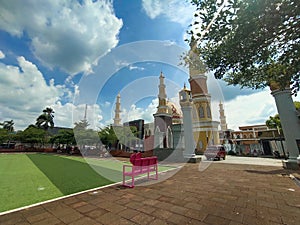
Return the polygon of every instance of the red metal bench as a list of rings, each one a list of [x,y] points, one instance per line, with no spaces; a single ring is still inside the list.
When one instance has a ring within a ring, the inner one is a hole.
[[[151,178],[157,180],[158,178],[158,167],[157,165],[158,161],[156,156],[141,158],[141,153],[132,153],[130,157],[130,161],[132,165],[123,165],[123,186],[125,186],[133,188],[134,186],[134,177],[143,174],[147,174],[147,178],[150,179],[150,173],[155,171],[154,178]],[[132,177],[131,178],[131,185],[126,184],[126,176]]]

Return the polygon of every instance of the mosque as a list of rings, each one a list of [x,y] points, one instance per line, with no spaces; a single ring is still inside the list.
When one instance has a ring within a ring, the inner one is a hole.
[[[191,49],[189,52],[190,59],[189,66],[189,77],[190,91],[185,84],[183,88],[179,93],[179,101],[181,106],[181,110],[173,103],[168,101],[166,93],[166,86],[164,81],[165,77],[162,71],[159,76],[158,97],[159,102],[157,107],[157,111],[153,115],[154,119],[154,123],[145,124],[141,119],[140,124],[141,125],[137,127],[144,136],[140,138],[143,140],[143,151],[154,150],[157,152],[161,153],[168,150],[183,150],[185,147],[185,139],[187,139],[184,134],[184,124],[187,119],[191,121],[190,129],[192,130],[191,135],[194,139],[188,139],[192,142],[195,154],[202,154],[208,145],[215,145],[220,144],[219,129],[220,122],[212,120],[211,100],[211,96],[208,92],[206,71],[199,65],[203,65],[196,57],[192,47],[196,43],[191,42]],[[121,126],[120,111],[120,95],[117,96],[115,111],[114,126]],[[222,130],[227,129],[226,119],[222,103],[220,103],[220,117]],[[191,114],[190,118],[183,118],[189,116],[182,113],[186,106],[191,107]]]

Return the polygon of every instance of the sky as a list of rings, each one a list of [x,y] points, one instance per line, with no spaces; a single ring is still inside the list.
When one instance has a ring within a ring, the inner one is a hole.
[[[186,68],[180,64],[180,58],[189,47],[184,40],[187,36],[186,31],[193,18],[195,8],[188,1],[178,0],[161,1],[157,0],[116,0],[112,1],[98,0],[0,0],[0,121],[13,120],[15,124],[15,130],[22,130],[34,123],[45,107],[54,108],[54,126],[73,127],[74,123],[86,118],[93,129],[99,129],[113,122],[116,95],[121,94],[122,122],[137,119],[143,119],[147,122],[152,122],[157,105],[159,74],[164,73],[168,99],[178,104],[178,93],[186,82],[188,86],[188,73]],[[241,89],[237,86],[228,86],[225,82],[214,79],[212,73],[208,71],[208,90],[212,97],[213,119],[219,121],[218,103],[223,101],[228,127],[237,130],[239,126],[264,124],[268,117],[277,113],[275,102],[268,89],[261,90]]]

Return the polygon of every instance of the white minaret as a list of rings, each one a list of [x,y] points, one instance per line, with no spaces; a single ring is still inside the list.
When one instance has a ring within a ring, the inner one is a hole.
[[[157,113],[153,114],[154,118],[154,148],[168,148],[172,147],[173,143],[172,142],[172,114],[169,112],[167,104],[166,86],[164,83],[165,76],[164,78],[162,71],[159,77],[159,92],[158,94],[159,104],[157,108]]]
[[[120,96],[120,92],[117,96],[115,111],[114,124],[114,126],[121,126],[121,120],[120,115],[121,111]]]
[[[221,131],[223,131],[223,132],[227,130],[228,129],[227,127],[226,118],[222,102],[220,102],[219,105],[220,121]]]
[[[164,83],[164,81],[165,77],[164,77],[162,72],[161,71],[159,78],[159,92],[158,97],[159,101],[159,105],[158,105],[156,114],[169,114],[168,111],[167,103],[166,86]]]

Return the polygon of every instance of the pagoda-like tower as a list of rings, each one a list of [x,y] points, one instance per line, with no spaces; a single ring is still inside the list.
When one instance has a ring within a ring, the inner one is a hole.
[[[220,102],[219,105],[220,121],[221,131],[224,132],[228,129],[227,127],[226,118],[222,102]]]
[[[193,125],[194,137],[196,144],[196,153],[203,153],[208,145],[214,145],[219,144],[219,137],[218,130],[219,122],[212,120],[211,105],[211,96],[208,92],[207,83],[207,77],[205,74],[207,70],[205,64],[200,60],[199,53],[197,49],[197,44],[194,38],[192,37],[190,45],[190,49],[188,57],[189,71],[190,76],[189,81],[191,90],[193,105]]]
[[[171,131],[172,123],[172,114],[169,112],[167,104],[166,86],[165,86],[164,82],[165,76],[164,78],[162,71],[159,77],[159,92],[158,96],[159,104],[157,108],[157,113],[153,114],[154,118],[154,130],[155,134],[154,139],[154,148],[169,148],[173,147],[172,144],[172,129]]]
[[[117,126],[122,126],[121,121],[120,115],[121,111],[120,95],[120,92],[117,96],[115,108],[115,111],[114,124],[112,125]]]

